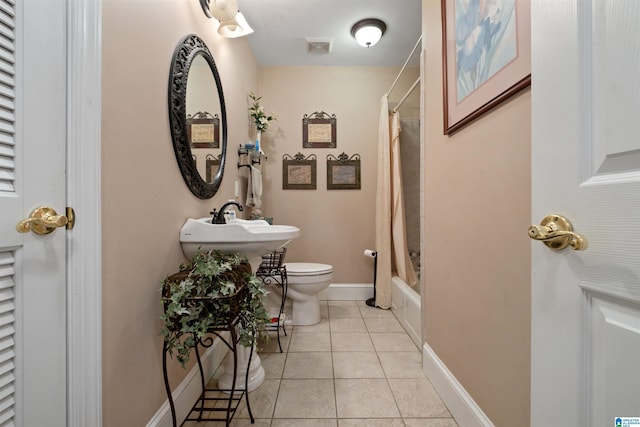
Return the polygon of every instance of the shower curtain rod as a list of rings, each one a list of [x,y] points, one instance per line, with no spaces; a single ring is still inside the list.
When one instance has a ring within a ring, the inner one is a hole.
[[[404,71],[411,58],[412,58],[422,39],[422,34],[418,39],[414,47],[397,76],[395,80],[387,92],[388,96],[394,88],[398,81],[401,75]]]
[[[394,108],[391,113],[396,113],[399,108],[402,104],[408,97],[418,85],[420,82],[420,78],[419,76],[411,87],[405,94]]]

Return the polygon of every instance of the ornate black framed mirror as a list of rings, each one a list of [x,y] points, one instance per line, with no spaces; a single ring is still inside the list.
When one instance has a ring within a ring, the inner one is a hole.
[[[215,195],[221,183],[224,171],[227,143],[227,126],[226,111],[221,80],[211,53],[202,39],[192,34],[183,38],[175,49],[171,66],[168,91],[169,111],[169,119],[174,150],[179,168],[186,184],[192,193],[199,198],[208,199]],[[220,160],[216,170],[207,173],[205,160],[210,154]],[[194,117],[213,118],[194,122]],[[198,159],[202,159],[202,165],[198,165]]]

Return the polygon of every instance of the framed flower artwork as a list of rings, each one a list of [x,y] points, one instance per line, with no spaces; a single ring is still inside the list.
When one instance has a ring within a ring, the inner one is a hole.
[[[443,58],[444,134],[449,135],[476,119],[531,84],[530,0],[442,0]]]

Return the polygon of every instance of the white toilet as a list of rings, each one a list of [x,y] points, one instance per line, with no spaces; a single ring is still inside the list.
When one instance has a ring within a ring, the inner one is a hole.
[[[319,304],[318,293],[328,287],[332,279],[333,269],[332,265],[313,263],[285,263],[288,285],[287,294],[287,298],[292,301],[292,325],[312,325],[320,322],[321,317]]]

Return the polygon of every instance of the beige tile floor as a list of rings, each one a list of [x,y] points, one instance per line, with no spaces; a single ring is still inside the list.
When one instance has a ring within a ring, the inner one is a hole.
[[[259,353],[266,375],[265,383],[248,395],[256,424],[251,424],[244,402],[240,405],[231,426],[287,427],[457,427],[456,423],[421,368],[421,353],[390,311],[369,307],[361,301],[322,301],[322,321],[318,325],[287,327],[287,337],[281,336],[283,353],[279,352],[276,336],[261,346]],[[221,426],[220,422],[189,423],[203,427]]]

